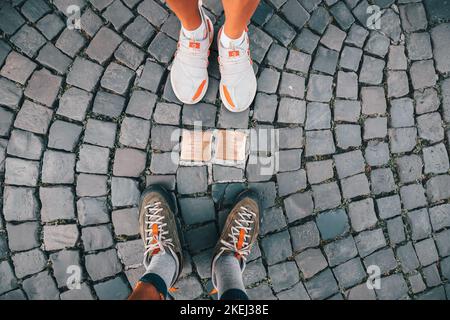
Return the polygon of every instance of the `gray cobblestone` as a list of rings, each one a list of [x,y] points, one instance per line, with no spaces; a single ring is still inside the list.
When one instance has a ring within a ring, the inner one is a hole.
[[[11,42],[16,46],[30,58],[36,55],[37,51],[45,44],[46,40],[36,29],[32,27],[27,25],[23,25],[11,38]]]
[[[415,251],[413,246],[411,242],[409,242],[404,245],[397,248],[396,253],[400,263],[403,271],[407,273],[410,272],[419,267],[419,262]]]
[[[121,37],[116,33],[110,29],[106,27],[102,27],[96,34],[90,43],[86,50],[86,54],[91,58],[103,65],[112,55],[122,41]]]
[[[391,115],[391,119],[390,123],[391,127],[409,127],[414,126],[414,108],[412,99],[406,98],[391,100],[391,106],[390,111]]]
[[[305,130],[309,130],[330,129],[331,125],[331,112],[330,108],[328,104],[322,103],[311,102],[307,104]]]
[[[53,183],[70,184],[74,182],[75,155],[75,154],[49,150],[45,152],[43,157],[42,172],[41,180],[45,183]]]
[[[268,274],[271,280],[272,286],[275,292],[279,292],[292,286],[299,281],[299,277],[298,270],[296,265],[294,261],[283,262],[283,263],[268,267]]]
[[[394,274],[380,279],[386,284],[381,288],[376,290],[378,298],[382,300],[393,300],[402,299],[406,298],[408,289],[405,281],[403,277],[399,274]]]
[[[446,256],[450,254],[450,231],[446,230],[443,231],[438,233],[437,232],[435,239],[438,250],[441,257]]]
[[[261,73],[258,79],[258,91],[264,92],[265,93],[272,94],[276,92],[278,85],[280,77],[280,73],[272,69],[268,68],[264,68],[261,72]]]
[[[320,37],[315,34],[308,29],[303,27],[301,31],[294,42],[294,46],[303,51],[309,54],[312,54],[315,49],[316,48],[319,41]]]
[[[122,95],[126,94],[131,82],[134,77],[134,72],[126,67],[120,65],[116,63],[109,64],[104,73],[100,82],[102,87],[113,92],[117,94]]]
[[[23,278],[32,274],[37,273],[43,270],[46,264],[46,259],[43,253],[40,249],[35,249],[25,252],[17,253],[12,256],[12,260],[14,265],[15,273],[18,278]]]
[[[402,45],[394,46],[396,45],[391,45],[389,49],[388,62],[388,68],[394,70],[406,70],[407,66],[407,59],[405,53],[405,47]]]
[[[413,293],[416,293],[424,291],[426,288],[426,286],[424,282],[420,273],[419,273],[409,277],[408,279],[410,283]]]
[[[106,277],[112,276],[120,272],[122,268],[115,249],[111,249],[106,251],[100,252],[96,254],[90,254],[85,256],[85,266],[88,273],[92,280],[96,281],[102,279]]]
[[[84,144],[80,148],[79,159],[76,166],[77,171],[80,172],[91,173],[106,174],[108,170],[108,166],[110,151],[106,148],[100,147]]]
[[[49,109],[33,102],[26,100],[23,104],[15,120],[14,125],[17,128],[39,134],[46,134],[50,123],[53,112]]]
[[[128,286],[121,276],[116,277],[116,278],[94,285],[94,288],[99,299],[102,300],[123,300],[127,298],[131,292]]]
[[[331,154],[335,152],[335,147],[333,137],[331,131],[327,130],[320,130],[318,131],[310,131],[306,132],[306,139],[305,156],[311,156]]]
[[[83,58],[77,57],[74,62],[68,75],[67,74],[66,82],[81,89],[88,91],[92,91],[97,84],[103,71],[103,67],[88,60]]]
[[[292,123],[303,124],[305,120],[306,108],[306,103],[303,101],[290,98],[281,98],[278,109],[278,115],[277,122],[282,123]]]
[[[90,198],[92,197],[81,197],[77,202],[77,209],[79,222],[83,226],[101,223],[109,222],[109,217],[106,204],[106,198],[102,197]]]
[[[433,143],[444,140],[444,130],[442,126],[442,120],[440,114],[436,112],[433,113],[425,114],[418,117],[417,118],[418,133],[420,138],[424,139]]]
[[[369,141],[365,150],[364,155],[366,161],[368,165],[373,166],[379,166],[387,164],[390,158],[389,152],[389,148],[388,144],[384,142],[374,141]]]
[[[362,200],[353,202],[349,204],[349,215],[352,226],[354,230],[358,232],[372,227],[378,222],[374,209],[374,204],[372,198]]]
[[[389,240],[392,246],[393,245],[403,242],[406,238],[403,221],[401,217],[396,217],[398,218],[391,219],[387,221],[387,227],[389,236]]]
[[[320,231],[322,239],[327,240],[332,239],[338,236],[345,234],[349,229],[349,225],[347,215],[343,209],[336,209],[338,210],[333,210],[322,213],[317,216],[316,221],[318,228]]]
[[[417,134],[417,129],[412,127],[408,128],[403,128],[389,129],[388,134],[389,134],[390,146],[392,153],[399,153],[408,152],[413,150],[416,144]]]
[[[56,42],[56,47],[72,58],[79,52],[86,42],[85,38],[78,31],[74,30],[69,30],[67,27],[61,34]]]
[[[335,99],[334,110],[334,120],[337,121],[353,122],[357,122],[360,116],[361,109],[361,105],[359,101],[355,101],[341,100],[337,99],[336,101]]]
[[[70,274],[66,272],[70,266],[77,266],[81,267],[80,262],[80,255],[79,251],[71,250],[64,250],[56,252],[50,255],[50,260],[52,264],[52,267],[57,284],[59,288],[66,286],[69,279]],[[84,280],[84,276],[83,278],[79,280]]]
[[[290,97],[301,99],[305,98],[304,97],[305,85],[305,78],[301,76],[291,73],[283,72],[281,76],[281,80],[278,91],[282,95],[286,95]]]
[[[71,188],[67,187],[40,187],[39,192],[40,199],[41,203],[41,220],[44,222],[48,222],[57,220],[61,219],[66,220],[66,219],[70,220],[75,218],[74,200],[74,196]]]
[[[389,49],[390,39],[378,32],[374,31],[373,30],[370,34],[369,38],[364,48],[364,51],[383,58],[387,53]]]
[[[127,206],[137,205],[138,203],[140,194],[137,181],[127,178],[121,178],[113,177],[111,181],[111,202],[114,207]]]
[[[348,199],[353,198],[358,196],[367,195],[370,193],[369,183],[367,177],[363,174],[359,174],[354,176],[345,178],[341,180],[342,193],[344,198]]]
[[[315,249],[311,248],[304,251],[295,256],[295,260],[299,268],[303,275],[306,279],[310,278],[328,266],[327,262],[325,258],[319,249]]]
[[[366,277],[366,273],[361,262],[359,258],[355,258],[348,261],[334,268],[333,271],[334,275],[335,275],[340,286],[344,288],[348,288],[354,285],[359,283]]]
[[[264,237],[261,241],[261,248],[265,254],[268,265],[272,265],[282,261],[286,259],[292,255],[292,250],[290,241],[290,237],[288,231],[283,231],[278,233],[277,233]]]
[[[338,186],[336,182],[326,183],[312,186],[313,195],[315,203],[315,210],[323,210],[335,208],[339,205],[341,201],[341,197],[340,192]]]
[[[92,94],[83,90],[73,87],[64,92],[59,102],[59,107],[56,114],[78,121],[84,121],[87,109],[92,99]]]
[[[145,120],[133,117],[126,117],[122,122],[119,140],[120,143],[127,146],[141,149],[145,149],[148,143],[148,139],[150,134],[150,123]]]
[[[386,168],[379,169],[373,170],[372,169],[370,176],[371,181],[372,191],[375,194],[387,193],[395,190],[397,188],[396,187],[393,174],[391,170]]]
[[[102,26],[102,22],[101,18],[97,15],[89,8],[85,10],[81,17],[81,29],[87,34],[92,38],[101,27]]]
[[[404,186],[400,188],[400,192],[401,198],[403,205],[404,208],[408,209],[408,210],[417,208],[426,205],[425,191],[422,185],[420,184],[413,184],[405,186]]]
[[[67,224],[65,225],[45,225],[43,228],[43,234],[44,250],[49,251],[58,250],[66,248],[71,248],[75,246],[79,238],[79,232],[76,224]]]
[[[422,266],[426,266],[437,261],[438,261],[438,255],[436,247],[434,242],[432,238],[428,238],[419,242],[416,242],[414,246],[417,254],[417,256]]]
[[[406,155],[396,159],[397,169],[401,182],[405,183],[414,181],[422,179],[422,170],[423,166],[422,159],[417,155]]]
[[[306,174],[304,170],[298,170],[294,171],[282,173],[278,173],[277,175],[278,189],[278,193],[281,197],[301,190],[306,189],[307,184],[306,179]]]
[[[450,176],[448,175],[440,175],[429,179],[426,184],[426,187],[427,191],[426,191],[428,199],[432,202],[437,202],[437,201],[445,199],[449,197],[449,196]]]
[[[330,75],[334,75],[336,68],[338,60],[338,54],[336,51],[328,49],[320,45],[313,63],[312,68],[313,69],[317,71],[325,73]]]
[[[362,109],[362,113],[367,115],[382,114],[386,113],[386,100],[384,90],[382,87],[361,87]]]
[[[338,291],[338,287],[336,282],[330,269],[326,269],[326,270],[317,275],[304,284],[308,292],[312,299],[323,299],[328,297],[332,295]]]
[[[52,148],[58,149],[70,152],[74,151],[74,149],[79,140],[82,131],[82,127],[78,125],[68,122],[58,120],[53,122],[49,130],[48,146]]]
[[[77,196],[82,197],[88,196],[92,197],[101,196],[107,196],[107,177],[102,175],[84,174],[82,173],[77,176],[76,192]]]
[[[364,264],[367,268],[371,265],[375,265],[379,266],[381,273],[384,274],[396,268],[397,267],[397,263],[394,256],[393,250],[391,248],[387,248],[378,251],[368,256],[364,259]]]
[[[385,66],[385,62],[383,60],[371,57],[371,56],[364,55],[360,74],[359,79],[360,82],[365,84],[376,85],[380,84],[382,82],[383,74],[383,70]]]
[[[27,222],[19,224],[11,224],[9,223],[5,226],[8,233],[8,243],[6,243],[6,237],[4,238],[4,250],[5,256],[1,258],[6,258],[6,251],[8,246],[11,251],[24,251],[32,249],[39,246],[39,241],[38,226],[37,222]],[[3,247],[3,243],[2,245],[0,241],[0,247]]]
[[[190,191],[179,199],[186,230],[185,264],[175,297],[183,299],[204,299],[211,288],[210,257],[217,236],[238,193],[250,187],[261,196],[260,248],[257,243],[251,252],[244,281],[251,299],[443,299],[449,294],[450,262],[449,210],[450,182],[445,123],[450,121],[448,69],[448,24],[444,22],[445,10],[438,10],[427,1],[409,0],[340,1],[270,0],[260,4],[249,26],[250,47],[260,90],[252,107],[241,113],[232,113],[219,105],[220,72],[216,51],[212,51],[208,89],[201,105],[187,106],[177,99],[170,83],[170,67],[181,23],[165,4],[152,0],[78,0],[30,1],[16,0],[0,9],[0,30],[5,36],[0,45],[0,169],[2,212],[0,223],[0,277],[8,282],[0,284],[0,299],[125,299],[144,272],[138,222],[138,208],[141,186],[160,183],[179,197],[181,188]],[[269,129],[278,133],[277,154],[265,146],[249,156],[280,160],[280,169],[262,177],[255,172],[262,166],[230,166],[209,161],[200,166],[179,166],[177,153],[170,153],[180,141],[180,128],[193,125],[200,120],[204,128]],[[371,290],[366,287],[363,263],[377,263],[384,272],[381,289]],[[76,4],[82,9],[81,30],[64,29],[67,5]],[[83,265],[81,290],[67,290],[67,265]],[[216,31],[223,20],[223,7],[219,0],[207,0],[204,5]],[[367,26],[369,4],[382,7],[381,30],[370,30]],[[198,203],[202,214],[194,216],[184,202]],[[70,165],[49,160],[49,154],[70,158]],[[189,170],[203,171],[197,180]]]
[[[399,7],[400,11],[400,15],[403,29],[407,32],[411,32],[420,30],[426,28],[428,24],[427,22],[425,10],[421,3],[411,3],[404,6]]]
[[[29,299],[38,300],[46,299],[55,300],[59,299],[60,295],[58,291],[55,283],[53,279],[50,275],[48,271],[44,271],[40,273],[23,281],[23,288],[27,295]]]
[[[8,184],[27,186],[34,187],[32,186],[37,186],[38,177],[39,173],[39,163],[35,161],[24,160],[16,158],[6,158],[5,163],[5,183]]]
[[[446,173],[449,169],[449,160],[447,152],[444,144],[440,143],[440,144],[434,146],[428,147],[423,149],[424,165],[424,173]]]
[[[355,238],[355,242],[360,256],[364,258],[380,248],[386,246],[386,241],[383,232],[381,228],[378,229],[365,231],[358,234]]]
[[[309,23],[308,23],[310,28],[320,34],[323,34],[327,26],[331,21],[331,18],[329,14],[325,8],[320,6],[315,10],[311,16]]]
[[[195,193],[206,192],[207,188],[207,170],[205,166],[200,167],[180,167],[177,171],[177,183],[178,181],[177,188],[178,192],[182,194],[190,194]]]
[[[115,157],[114,159],[113,174],[117,176],[134,177],[139,177],[145,168],[146,158],[146,154],[141,151],[129,148],[122,148],[120,149],[116,149]]]
[[[332,160],[324,160],[322,161],[306,162],[306,169],[308,176],[308,181],[312,184],[320,183],[329,179],[333,177],[334,174],[333,169],[333,164]]]
[[[423,89],[427,87],[433,86],[436,84],[436,80],[437,76],[435,72],[434,65],[432,60],[425,60],[421,61],[417,61],[412,64],[410,70],[410,75],[412,83],[414,89]]]
[[[62,81],[61,77],[53,75],[46,69],[41,69],[43,70],[35,71],[28,82],[26,89],[24,92],[25,96],[45,105],[51,107],[56,99],[59,89],[61,85]],[[42,83],[46,84],[43,88]]]
[[[39,160],[42,154],[43,150],[43,142],[42,138],[30,132],[19,130],[13,130],[10,137],[7,148],[7,154],[32,160]]]

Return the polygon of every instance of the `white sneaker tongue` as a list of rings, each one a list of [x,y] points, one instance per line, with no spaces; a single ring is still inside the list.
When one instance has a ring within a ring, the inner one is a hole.
[[[205,39],[207,35],[207,27],[205,21],[202,20],[202,22],[200,26],[196,29],[191,31],[187,30],[186,29],[182,27],[182,31],[183,35],[186,39],[197,41],[200,41]]]

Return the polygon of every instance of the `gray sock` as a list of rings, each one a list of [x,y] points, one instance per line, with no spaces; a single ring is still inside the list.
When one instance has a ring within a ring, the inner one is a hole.
[[[239,261],[234,255],[230,254],[223,254],[217,259],[215,266],[215,273],[216,281],[219,297],[224,293],[230,289],[239,289],[245,292],[245,288],[243,282],[242,273]]]
[[[151,259],[150,264],[144,274],[153,273],[159,275],[164,281],[166,285],[167,289],[169,289],[172,283],[176,270],[176,261],[170,252],[166,250],[165,253],[161,252],[155,255]]]

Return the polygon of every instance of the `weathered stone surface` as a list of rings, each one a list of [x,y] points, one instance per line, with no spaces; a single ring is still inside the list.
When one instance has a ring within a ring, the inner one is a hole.
[[[445,281],[450,278],[450,211],[446,202],[450,197],[449,159],[450,83],[448,77],[449,24],[441,19],[447,12],[437,0],[398,0],[271,0],[260,3],[249,25],[250,50],[258,86],[254,102],[242,113],[231,112],[219,104],[221,69],[216,50],[212,51],[208,73],[208,90],[200,103],[193,106],[179,101],[171,85],[171,68],[181,24],[164,3],[153,0],[53,0],[16,0],[0,5],[0,111],[0,175],[2,210],[0,221],[0,273],[0,299],[125,299],[144,272],[138,217],[140,193],[145,186],[160,184],[174,194],[184,228],[180,236],[186,247],[184,267],[174,295],[180,299],[204,299],[212,288],[210,262],[214,244],[238,195],[247,188],[255,191],[261,199],[259,237],[248,257],[244,281],[250,299],[445,299],[450,290]],[[219,0],[204,0],[204,7],[216,31],[223,22],[223,6]],[[381,289],[368,289],[365,283],[369,264],[377,264],[383,273]],[[80,290],[67,288],[67,266],[83,264]],[[69,4],[81,7],[81,30],[64,28]],[[371,4],[381,8],[380,30],[368,27]],[[201,123],[203,140],[188,134]],[[190,146],[202,143],[202,154],[191,153]]]
[[[39,195],[41,203],[41,220],[44,222],[49,222],[59,220],[70,220],[75,219],[74,198],[73,191],[68,187],[40,187],[39,191]]]
[[[45,225],[43,228],[44,248],[48,251],[58,250],[61,249],[73,247],[75,246],[78,240],[79,236],[79,232],[75,224],[68,224],[66,225]]]

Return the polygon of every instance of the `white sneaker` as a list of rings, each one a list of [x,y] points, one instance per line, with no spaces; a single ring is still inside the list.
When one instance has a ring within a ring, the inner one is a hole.
[[[201,6],[201,2],[199,2],[199,9],[202,20],[206,25],[204,38],[201,40],[190,39],[181,31],[171,71],[170,79],[173,90],[177,98],[185,104],[194,104],[200,101],[206,93],[209,83],[207,70],[208,64],[209,48],[212,42],[214,33],[213,25],[211,21],[204,12]]]
[[[223,31],[221,28],[218,37],[219,63],[221,75],[220,90],[220,96],[226,108],[232,112],[240,112],[246,110],[250,105],[255,97],[257,86],[257,80],[252,65],[252,60],[250,56],[248,32],[245,30],[244,39],[238,46],[232,44],[231,48],[226,48],[221,44],[220,37]]]

